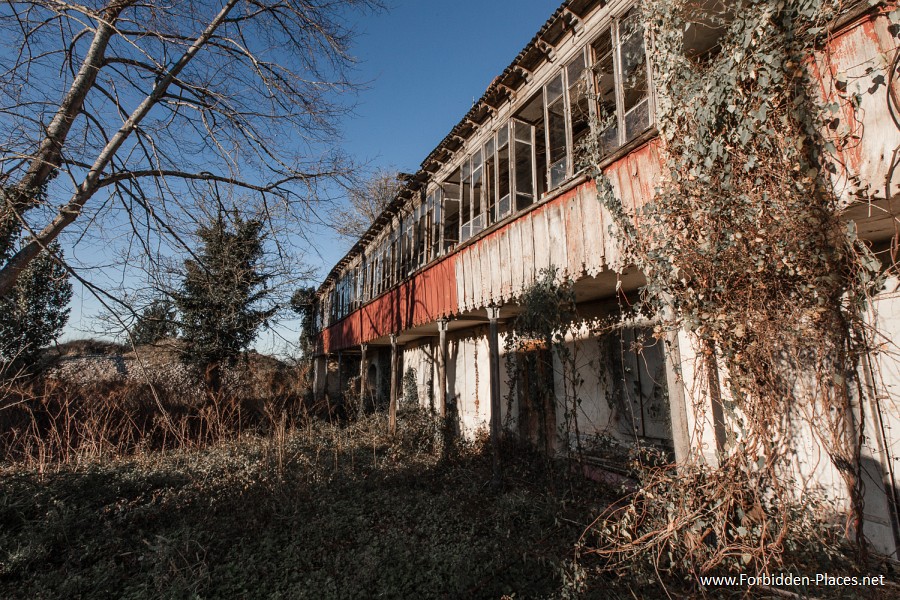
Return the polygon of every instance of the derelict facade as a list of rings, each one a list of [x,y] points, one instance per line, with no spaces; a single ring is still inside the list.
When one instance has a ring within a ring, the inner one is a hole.
[[[598,333],[587,324],[565,341],[572,351],[566,365],[550,350],[537,345],[529,351],[545,357],[531,364],[552,382],[552,398],[544,409],[549,419],[538,420],[523,398],[529,382],[507,376],[507,363],[528,359],[520,347],[512,357],[504,347],[509,322],[521,311],[517,301],[531,285],[553,273],[557,280],[571,280],[579,314],[587,323],[615,315],[646,281],[624,258],[610,227],[612,222],[579,158],[581,143],[603,115],[604,131],[594,132],[603,152],[600,167],[625,205],[638,208],[651,200],[661,172],[660,144],[654,127],[655,99],[639,18],[633,0],[568,0],[557,11],[403,186],[395,200],[331,272],[317,293],[314,393],[337,400],[348,392],[387,402],[404,394],[441,412],[453,411],[465,435],[502,421],[559,449],[569,443],[565,421],[574,417],[579,435],[605,435],[623,442],[644,441],[669,450],[677,460],[698,451],[714,462],[718,432],[711,416],[700,422],[688,406],[705,400],[694,384],[696,353],[689,333],[655,339],[652,320]],[[886,348],[900,342],[900,282],[895,281],[876,300],[871,318],[884,334],[885,351],[872,354],[882,374],[865,411],[867,436],[866,533],[879,551],[896,556],[900,540],[898,493],[900,462],[900,363]],[[892,211],[900,197],[890,193],[891,156],[900,145],[900,132],[891,119],[885,94],[900,94],[900,84],[889,84],[879,93],[864,95],[857,120],[865,132],[858,145],[846,151],[847,172],[840,175],[848,216],[876,251],[888,247],[896,233]],[[859,78],[873,68],[887,71],[897,47],[886,8],[861,5],[835,26],[827,48],[809,66],[828,92],[827,79],[837,73]],[[823,485],[835,487],[839,478],[822,466],[814,444],[807,444],[805,463]],[[686,51],[703,52],[715,43],[714,31],[687,31]]]

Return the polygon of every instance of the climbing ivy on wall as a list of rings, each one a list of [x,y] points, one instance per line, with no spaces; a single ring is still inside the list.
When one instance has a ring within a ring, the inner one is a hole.
[[[797,534],[797,511],[804,507],[792,482],[791,440],[800,421],[815,433],[849,490],[852,507],[846,529],[862,547],[861,419],[853,417],[853,404],[864,394],[857,370],[871,338],[861,316],[869,297],[880,285],[880,263],[840,217],[841,200],[834,186],[840,149],[854,141],[853,124],[843,117],[859,107],[860,97],[845,92],[823,99],[812,76],[815,51],[825,48],[832,25],[848,4],[837,0],[738,0],[721,4],[686,0],[645,0],[642,12],[656,90],[656,118],[665,164],[653,202],[637,212],[624,205],[600,170],[595,168],[599,199],[614,218],[615,230],[631,262],[639,266],[649,279],[643,298],[656,314],[668,316],[662,330],[688,330],[698,342],[701,386],[723,412],[727,435],[716,470],[696,464],[677,474],[671,470],[654,470],[630,504],[604,521],[596,551],[613,562],[646,550],[658,568],[703,573],[722,567],[763,570],[782,560],[786,537]],[[716,46],[696,57],[685,52],[685,35],[700,24],[720,31]],[[697,535],[672,535],[673,530],[692,528]],[[705,402],[691,408],[702,419]],[[757,519],[748,519],[751,510],[762,512]],[[595,165],[601,161],[593,141]],[[829,89],[846,90],[840,82]]]

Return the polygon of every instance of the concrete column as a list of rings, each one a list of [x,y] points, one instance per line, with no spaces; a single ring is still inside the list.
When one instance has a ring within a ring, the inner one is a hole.
[[[438,362],[438,383],[439,405],[440,415],[442,419],[446,418],[447,410],[447,339],[446,335],[448,330],[449,319],[442,319],[438,321],[439,335]]]
[[[328,388],[329,374],[328,370],[330,355],[319,355],[314,360],[313,389],[314,397],[318,400],[323,398],[328,392]]]
[[[727,437],[721,388],[715,343],[707,339],[703,348],[706,354],[707,382],[708,382],[716,444],[717,460],[721,458],[721,454],[725,451]]]
[[[676,462],[683,463],[689,460],[691,452],[690,441],[690,430],[687,417],[687,409],[684,381],[680,373],[681,365],[681,356],[677,332],[670,332],[666,335],[665,364],[671,425]]]
[[[359,416],[365,415],[368,398],[367,400],[368,375],[367,352],[368,344],[361,344],[360,347],[361,352],[360,363],[360,375],[359,412]]]
[[[397,416],[397,409],[400,390],[398,373],[399,367],[399,354],[397,340],[397,335],[391,334],[390,338],[391,344],[391,361],[389,413],[389,431],[390,435],[396,434]]]
[[[500,446],[501,420],[500,369],[498,320],[500,312],[499,307],[488,307],[487,312],[489,320],[489,350],[490,372],[490,396],[491,402],[490,431],[493,460],[492,461],[493,471],[492,480],[495,485],[499,485],[501,481]]]
[[[343,391],[342,384],[343,370],[342,351],[338,350],[337,367],[337,401],[340,402],[342,397]]]

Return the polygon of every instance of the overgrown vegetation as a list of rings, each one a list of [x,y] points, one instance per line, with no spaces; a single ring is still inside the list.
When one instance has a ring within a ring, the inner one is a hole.
[[[7,472],[0,496],[0,593],[5,598],[66,597],[117,598],[180,597],[311,598],[448,598],[553,597],[560,593],[573,540],[606,501],[606,490],[580,477],[549,476],[527,448],[507,447],[506,486],[499,494],[484,485],[491,473],[490,458],[480,445],[458,447],[452,458],[443,460],[438,448],[421,445],[423,431],[401,410],[397,439],[388,439],[383,413],[344,427],[313,421],[288,426],[283,436],[245,438],[198,453],[157,454],[43,475],[27,471]],[[604,597],[629,597],[612,593]]]
[[[606,569],[632,569],[636,564],[680,579],[718,571],[766,572],[782,566],[795,551],[826,552],[846,532],[864,552],[860,449],[864,433],[852,405],[865,392],[857,374],[870,340],[861,313],[878,282],[880,263],[839,217],[840,201],[831,177],[839,168],[833,152],[852,141],[852,123],[841,122],[842,110],[856,108],[860,98],[842,94],[822,102],[807,67],[809,58],[826,39],[829,24],[842,13],[843,3],[836,0],[742,0],[717,7],[689,0],[647,0],[642,7],[657,94],[657,121],[665,158],[663,176],[653,202],[637,214],[624,206],[600,171],[596,172],[600,199],[615,219],[616,233],[631,259],[649,278],[643,299],[653,314],[670,316],[656,331],[661,338],[669,331],[688,330],[697,342],[699,386],[694,396],[707,398],[689,407],[697,422],[714,421],[720,429],[717,467],[705,465],[696,446],[693,465],[646,471],[640,490],[598,522],[591,540]],[[797,479],[790,447],[807,430],[814,434],[844,482],[851,504],[846,525],[835,532],[824,524],[829,505],[817,502]],[[702,56],[685,56],[685,32],[699,24],[721,29],[716,47]]]
[[[43,472],[100,461],[114,460],[145,453],[180,450],[199,450],[234,439],[248,432],[273,435],[287,422],[318,416],[328,417],[327,407],[309,402],[306,396],[306,378],[304,365],[289,365],[272,358],[252,354],[236,367],[224,370],[216,402],[209,402],[206,388],[198,376],[178,364],[177,348],[142,347],[134,354],[126,356],[123,348],[114,348],[111,354],[75,358],[86,372],[84,377],[77,378],[54,371],[65,366],[65,360],[55,365],[49,360],[42,376],[4,382],[0,388],[0,455],[2,462]],[[135,372],[126,377],[106,378],[88,364],[114,363],[125,371],[126,359]]]

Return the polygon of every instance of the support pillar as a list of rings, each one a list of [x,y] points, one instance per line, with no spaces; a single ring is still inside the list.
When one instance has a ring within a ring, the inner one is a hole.
[[[361,352],[360,363],[360,377],[359,406],[358,408],[360,417],[364,416],[366,411],[368,401],[367,397],[368,385],[368,375],[367,352],[368,344],[361,344],[360,347]]]
[[[666,335],[665,364],[671,424],[676,463],[684,463],[689,461],[691,453],[690,432],[687,415],[688,406],[686,400],[684,380],[680,373],[681,365],[681,356],[677,332],[670,332]]]
[[[495,486],[499,486],[501,482],[500,448],[501,418],[499,341],[498,322],[500,311],[499,307],[488,307],[487,312],[489,320],[489,351],[490,373],[490,398],[491,402],[490,431],[492,451],[492,481]]]
[[[439,409],[441,418],[445,419],[447,415],[447,338],[449,319],[442,319],[438,321],[439,335],[438,364]]]
[[[313,358],[313,380],[312,384],[313,396],[314,400],[318,400],[319,396],[319,385],[322,378],[322,373],[321,375],[322,368],[321,366],[322,358],[317,356]]]
[[[337,365],[337,401],[340,402],[343,396],[342,378],[343,376],[343,367],[342,352],[340,349],[338,352]]]
[[[704,345],[703,350],[706,354],[707,382],[708,382],[716,444],[717,460],[721,461],[721,456],[725,451],[727,436],[718,366],[716,348],[714,342],[708,340]]]
[[[397,335],[391,334],[390,338],[391,344],[391,368],[389,412],[389,434],[393,436],[396,432],[397,420],[397,409],[400,389],[398,374],[399,366],[399,355],[398,350]]]

